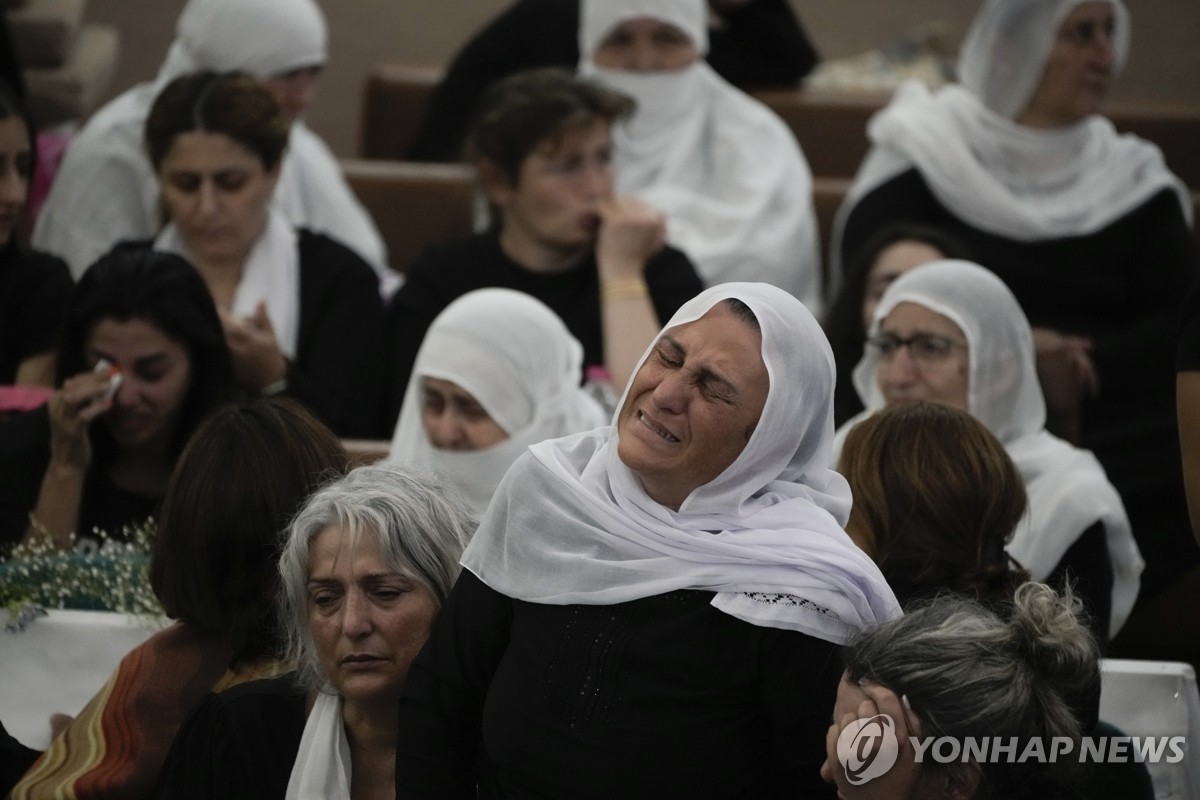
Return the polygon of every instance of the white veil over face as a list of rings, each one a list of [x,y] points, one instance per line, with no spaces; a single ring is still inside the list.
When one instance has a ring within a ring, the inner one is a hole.
[[[488,288],[467,293],[448,305],[431,325],[419,350],[394,435],[388,460],[429,469],[452,484],[477,516],[482,514],[505,472],[531,444],[588,430],[605,424],[604,410],[579,387],[583,355],[582,347],[555,313],[531,295],[503,288]],[[451,381],[471,394],[510,438],[484,450],[451,452],[432,447],[422,422],[422,377]]]
[[[510,597],[547,604],[609,605],[682,589],[715,591],[714,607],[753,624],[796,630],[839,643],[870,625],[899,613],[899,606],[874,562],[853,544],[842,528],[850,508],[850,490],[843,477],[828,468],[832,436],[833,356],[819,324],[800,302],[780,289],[763,284],[735,283],[711,288],[682,306],[664,330],[698,319],[718,303],[733,297],[748,305],[758,321],[770,388],[759,422],[741,454],[717,478],[691,492],[677,512],[653,501],[617,455],[618,435],[613,427],[537,445],[506,474],[462,562],[487,584]]]
[[[668,241],[689,255],[706,286],[732,281],[763,281],[789,291],[819,316],[821,309],[819,246],[812,196],[812,173],[793,135],[776,114],[717,75],[702,58],[681,69],[646,72],[598,67],[593,60],[594,52],[613,29],[629,19],[649,17],[669,24],[685,32],[702,56],[708,48],[707,8],[703,0],[580,0],[580,73],[634,98],[637,104],[634,114],[614,127],[614,162],[618,192],[638,196],[667,216]]]
[[[968,411],[979,420],[1001,441],[1023,478],[1029,502],[1028,513],[1006,549],[1037,581],[1047,578],[1073,543],[1096,522],[1103,523],[1113,572],[1112,608],[1109,633],[1115,635],[1131,610],[1139,588],[1143,563],[1120,497],[1092,452],[1073,446],[1045,431],[1045,402],[1036,371],[1036,357],[1029,323],[1011,291],[997,276],[979,265],[960,260],[944,260],[917,267],[894,281],[883,294],[871,326],[871,335],[878,333],[881,323],[899,303],[912,302],[951,319],[962,331],[969,347]],[[880,356],[868,346],[852,377],[867,410],[847,423],[838,431],[838,444],[858,421],[886,405],[875,375]]]
[[[1025,108],[1040,83],[1050,53],[1062,22],[1077,5],[1097,0],[987,0],[974,19],[964,39],[958,67],[959,82],[987,108],[1004,118],[1015,119]],[[1113,34],[1114,58],[1114,78],[1122,71],[1128,55],[1130,40],[1129,12],[1121,0],[1099,0],[1113,6],[1115,24]]]

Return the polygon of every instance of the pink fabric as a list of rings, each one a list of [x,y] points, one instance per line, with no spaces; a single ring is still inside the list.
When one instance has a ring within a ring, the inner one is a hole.
[[[0,387],[0,412],[23,412],[35,409],[46,403],[49,398],[53,393],[52,389],[46,387],[6,385]]]
[[[52,182],[70,141],[70,137],[66,134],[45,131],[38,133],[37,140],[38,162],[29,193],[27,212],[28,223],[31,230],[50,190]]]

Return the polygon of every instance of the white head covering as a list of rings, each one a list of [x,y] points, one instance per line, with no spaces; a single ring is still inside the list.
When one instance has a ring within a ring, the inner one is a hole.
[[[833,275],[840,275],[841,234],[850,212],[867,193],[915,166],[938,201],[962,221],[982,231],[1022,241],[1035,241],[1092,234],[1126,215],[1166,188],[1177,191],[1185,217],[1191,219],[1191,198],[1186,186],[1167,169],[1158,147],[1131,134],[1118,134],[1109,120],[1097,114],[1069,126],[1052,130],[1028,128],[1013,121],[1023,110],[1040,82],[1061,22],[1082,0],[988,0],[980,10],[964,42],[960,67],[960,85],[949,85],[933,94],[923,85],[912,81],[899,87],[891,103],[871,119],[867,133],[873,145],[836,217],[831,260]],[[1130,16],[1120,0],[1104,0],[1114,6],[1114,73],[1122,67],[1129,49]]]
[[[244,71],[262,80],[297,69],[323,65],[327,59],[327,31],[324,16],[314,0],[190,0],[177,20],[176,37],[160,70],[158,80],[160,86],[183,74],[200,70]]]
[[[871,326],[871,335],[877,334],[884,319],[901,302],[915,303],[948,318],[961,330],[968,344],[969,370],[968,410],[1001,441],[1023,478],[1029,502],[1027,515],[1008,547],[1008,552],[1038,580],[1048,577],[1077,538],[1098,521],[1104,525],[1114,575],[1110,635],[1115,634],[1129,614],[1139,589],[1139,576],[1143,566],[1122,501],[1091,452],[1079,449],[1045,431],[1045,402],[1037,376],[1035,354],[1030,325],[1012,293],[998,277],[982,267],[966,261],[944,260],[917,267],[899,278],[884,292]],[[854,371],[854,384],[867,410],[839,429],[839,445],[852,425],[886,404],[877,380],[878,352],[869,346]]]
[[[579,49],[581,54],[591,54],[616,27],[630,20],[649,17],[665,21],[685,32],[703,57],[708,51],[707,8],[704,0],[599,0],[599,2],[582,2],[580,9]]]
[[[796,630],[840,644],[862,629],[900,613],[897,601],[875,565],[842,530],[852,501],[845,479],[828,468],[832,435],[833,356],[818,323],[795,298],[769,285],[740,283],[713,287],[682,306],[664,330],[699,319],[723,299],[738,298],[752,309],[761,327],[763,359],[771,386],[759,422],[741,454],[716,478],[691,492],[676,512],[657,503],[645,493],[637,476],[619,458],[616,426],[541,444],[520,459],[504,478],[462,562],[493,589],[515,598],[537,603],[610,605],[682,589],[715,591],[714,607],[753,624]]]
[[[707,50],[707,7],[702,0],[581,0],[580,73],[632,97],[638,102],[633,117],[614,130],[617,189],[622,193],[636,195],[667,215],[669,241],[687,253],[707,285],[736,280],[764,281],[789,291],[819,315],[821,298],[818,238],[812,199],[812,174],[794,136],[774,113],[718,76],[702,59],[680,70],[645,72],[601,68],[592,61],[595,50],[614,28],[630,18],[649,17],[671,24],[687,34],[702,54]]]
[[[190,0],[178,19],[175,39],[155,80],[135,86],[99,110],[73,140],[35,227],[35,246],[66,258],[76,278],[119,240],[151,238],[160,231],[158,183],[144,148],[144,127],[149,110],[162,88],[181,75],[198,70],[245,71],[261,79],[305,67],[322,65],[327,59],[325,19],[314,0]],[[292,225],[327,234],[354,250],[377,272],[384,295],[398,288],[399,276],[388,267],[385,246],[370,216],[352,193],[331,150],[299,119],[293,123],[274,198],[277,206]]]
[[[541,302],[525,293],[499,288],[488,288],[467,293],[448,305],[430,326],[418,353],[393,438],[389,459],[395,462],[428,468],[449,482],[468,501],[475,516],[482,514],[505,472],[531,444],[603,426],[606,417],[599,404],[578,386],[584,350],[558,316]],[[423,376],[454,382],[472,395],[510,438],[484,450],[465,452],[442,450],[432,447],[421,420]]]
[[[965,36],[958,65],[959,82],[987,108],[1006,119],[1014,119],[1024,110],[1041,80],[1044,69],[1062,23],[1075,7],[1090,0],[986,0]],[[1113,78],[1120,74],[1127,59],[1130,40],[1129,12],[1121,0],[1100,0],[1113,6],[1115,27],[1113,33],[1114,60]]]

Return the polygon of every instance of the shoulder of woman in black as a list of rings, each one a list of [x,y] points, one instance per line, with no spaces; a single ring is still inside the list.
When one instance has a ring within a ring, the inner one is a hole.
[[[48,409],[44,405],[34,410],[16,415],[0,423],[0,556],[10,546],[20,541],[28,525],[28,513],[35,506],[43,475],[50,459],[50,427]]]
[[[225,797],[284,798],[306,721],[306,695],[296,682],[295,672],[278,677],[244,683],[218,694],[209,694],[191,714],[177,735],[159,777],[155,796],[162,798],[202,798]]]

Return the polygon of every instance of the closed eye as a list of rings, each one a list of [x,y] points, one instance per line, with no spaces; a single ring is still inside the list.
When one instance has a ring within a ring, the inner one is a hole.
[[[665,351],[661,349],[656,351],[656,359],[663,365],[670,368],[676,369],[681,367],[683,363],[682,359],[669,354]]]

